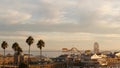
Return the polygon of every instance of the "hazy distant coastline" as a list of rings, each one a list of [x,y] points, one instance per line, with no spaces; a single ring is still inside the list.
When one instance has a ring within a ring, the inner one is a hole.
[[[62,54],[62,51],[58,50],[44,50],[43,53],[44,56],[51,57],[56,57]],[[35,51],[31,51],[31,54],[35,56],[39,55],[39,51],[35,50],[37,51],[33,50]],[[14,51],[6,51],[6,54],[10,54],[8,53],[13,54],[14,54]],[[28,54],[28,51],[24,51],[23,54]],[[3,54],[3,51],[0,50],[0,54]]]
[[[61,51],[63,50],[43,50],[43,55],[49,57],[57,57],[62,54],[65,54]],[[32,53],[31,54],[35,56],[39,55],[39,51],[38,50],[34,50],[30,52]],[[6,54],[11,53],[9,54],[14,54],[14,51],[10,50],[8,50],[7,49]],[[109,51],[113,52],[120,51],[120,50],[99,50],[102,51]],[[0,54],[3,54],[3,52],[4,51],[0,50]],[[26,54],[29,52],[27,51],[22,52],[25,54]],[[84,52],[84,50],[81,50],[81,52]],[[91,51],[92,51],[92,50],[91,49]]]

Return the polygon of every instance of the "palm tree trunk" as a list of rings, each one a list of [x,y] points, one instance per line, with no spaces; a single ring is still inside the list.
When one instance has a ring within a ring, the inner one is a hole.
[[[28,62],[28,67],[30,64],[29,65],[30,62],[30,45],[29,47],[29,51]]]
[[[40,49],[40,60],[42,60],[42,49]]]
[[[5,48],[4,50],[4,57],[3,61],[4,59],[3,64],[3,68],[5,68]]]
[[[14,53],[14,65],[18,64],[16,62],[17,59],[16,56],[16,50]]]
[[[19,55],[17,55],[17,67],[19,63]]]
[[[40,49],[40,60],[42,64],[42,49]],[[40,67],[41,68],[42,68],[41,64]]]

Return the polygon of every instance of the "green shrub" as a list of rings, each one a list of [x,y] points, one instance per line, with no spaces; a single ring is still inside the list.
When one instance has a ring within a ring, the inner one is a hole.
[[[23,62],[21,64],[20,62],[19,68],[29,68],[28,64],[27,64]]]

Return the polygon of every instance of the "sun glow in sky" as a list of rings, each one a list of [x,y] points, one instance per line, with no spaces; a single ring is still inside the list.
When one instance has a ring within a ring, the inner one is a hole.
[[[46,44],[44,50],[60,50],[65,47],[67,48],[76,47],[80,50],[87,49],[93,49],[93,45],[96,40],[99,44],[101,50],[109,50],[113,49],[116,50],[120,50],[120,0],[1,0],[0,5],[0,42],[1,44],[3,40],[7,41],[9,45],[8,50],[12,50],[11,47],[14,42],[18,42],[20,46],[21,46],[23,50],[28,50],[28,46],[25,42],[28,36],[32,36],[35,40],[34,44],[31,46],[31,50],[39,50],[36,45],[37,41],[37,40],[42,39],[44,40]],[[2,50],[1,47],[0,50]]]

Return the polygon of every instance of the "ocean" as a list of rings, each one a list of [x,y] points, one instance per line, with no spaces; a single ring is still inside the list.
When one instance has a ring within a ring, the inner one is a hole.
[[[53,56],[53,58],[56,57],[60,56],[60,55],[64,53],[61,51],[56,50],[54,51],[42,51],[42,55],[48,57],[52,58]],[[37,56],[41,53],[38,51],[31,51],[31,54],[35,56]],[[9,53],[13,55],[14,53],[14,51],[6,51],[5,55],[6,53],[6,55],[9,54]],[[24,51],[23,54],[28,54],[28,51]],[[0,51],[0,54],[3,55],[3,51]]]
[[[62,51],[43,51],[42,54],[43,56],[50,57],[57,57],[61,55],[62,53],[63,55]],[[31,54],[36,56],[40,54],[40,52],[38,51],[31,51]],[[29,53],[27,51],[23,53]]]

